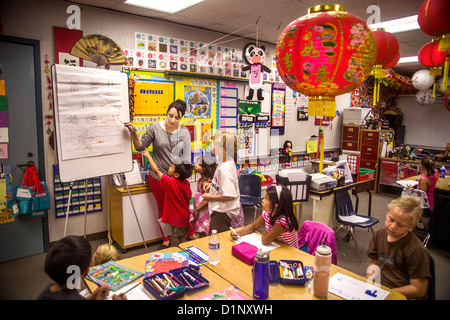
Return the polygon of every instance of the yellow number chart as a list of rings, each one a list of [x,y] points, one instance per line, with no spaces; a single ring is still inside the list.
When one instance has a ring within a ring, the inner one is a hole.
[[[217,129],[218,123],[217,95],[218,81],[210,79],[202,79],[185,76],[168,76],[161,72],[155,72],[136,70],[129,71],[129,77],[135,80],[135,86],[133,91],[135,96],[135,103],[134,108],[135,116],[131,122],[136,128],[138,136],[141,137],[147,130],[148,125],[154,122],[163,121],[166,116],[168,106],[175,100],[180,99],[186,102],[188,109],[181,123],[187,127],[191,134],[191,147],[194,153],[200,152],[206,141],[204,141],[206,137],[211,137],[211,132]],[[193,112],[193,98],[188,95],[194,91],[204,93],[207,99],[203,99],[202,102],[208,101],[208,108],[204,107],[205,112]],[[190,103],[185,98],[191,99]],[[136,151],[133,145],[133,152],[137,152]]]

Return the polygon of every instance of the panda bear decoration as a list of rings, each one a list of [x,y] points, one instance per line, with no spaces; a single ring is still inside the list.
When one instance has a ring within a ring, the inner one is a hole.
[[[264,65],[265,55],[265,46],[258,46],[254,43],[250,43],[245,47],[244,52],[245,60],[249,65],[245,67],[241,70],[246,71],[250,70],[249,83],[250,90],[249,91],[249,95],[245,98],[248,100],[253,100],[254,90],[257,89],[257,97],[259,101],[265,100],[262,95],[263,76],[263,72],[267,72],[269,73],[272,71]]]

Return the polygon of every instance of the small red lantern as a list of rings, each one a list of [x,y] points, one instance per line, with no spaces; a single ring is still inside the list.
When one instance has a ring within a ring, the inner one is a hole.
[[[439,37],[450,33],[450,21],[449,17],[450,9],[450,1],[446,0],[425,0],[419,9],[418,16],[418,22],[421,29],[427,34],[432,36]]]
[[[392,68],[395,67],[400,59],[401,55],[401,51],[399,49],[395,57],[390,63],[383,65],[383,68],[386,69]]]
[[[422,66],[426,67],[431,68],[430,75],[436,76],[442,74],[442,70],[441,66],[444,65],[445,60],[446,56],[446,53],[438,50],[439,42],[435,39],[421,47],[418,53],[419,62]]]
[[[447,54],[444,64],[444,72],[443,76],[444,78],[442,90],[447,87],[447,80],[449,72],[450,58],[450,21],[449,17],[450,9],[450,0],[425,0],[419,9],[418,16],[418,22],[420,27],[425,33],[436,37],[440,37],[438,50],[444,52]]]
[[[309,9],[308,14],[290,23],[280,35],[276,49],[276,62],[279,73],[284,82],[292,89],[309,96],[309,116],[335,116],[335,96],[355,90],[369,75],[376,59],[376,49],[375,40],[372,33],[363,20],[349,13],[341,5],[319,5]]]
[[[373,31],[373,35],[374,35],[377,48],[377,56],[376,60],[375,65],[382,65],[385,69],[385,65],[389,64],[396,56],[399,50],[399,42],[395,35],[391,33],[384,31],[384,28],[379,30]]]
[[[399,52],[399,47],[400,47],[398,39],[391,33],[387,32],[383,29],[378,29],[380,30],[373,31],[377,49],[377,55],[374,67],[371,74],[374,75],[375,81],[374,83],[373,106],[376,106],[379,101],[379,97],[380,89],[381,85],[380,80],[386,78],[386,73],[383,69],[385,68],[393,62]]]

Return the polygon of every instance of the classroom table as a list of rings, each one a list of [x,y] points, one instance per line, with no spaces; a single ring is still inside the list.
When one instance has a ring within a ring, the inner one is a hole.
[[[435,186],[435,192],[438,192],[446,194],[450,193],[450,185],[449,187],[450,181],[450,177],[439,177],[439,178]],[[418,181],[418,178],[421,176],[413,176],[400,180],[403,181]]]
[[[205,265],[200,267],[200,273],[210,282],[208,287],[191,292],[187,292],[180,300],[190,300],[210,294],[232,286],[231,282],[228,281],[212,270]],[[118,260],[117,263],[124,266],[144,273],[146,260],[149,260],[151,253],[147,253],[129,258]],[[86,285],[92,293],[98,286],[92,281],[85,279]],[[183,250],[178,247],[169,247],[169,248],[153,252],[178,252]],[[143,282],[144,276],[142,276],[131,283]],[[253,298],[240,290],[239,290],[248,300]],[[187,245],[192,242],[186,242]]]
[[[236,244],[230,237],[230,231],[219,233],[220,241],[220,262],[216,265],[210,265],[208,262],[205,266],[228,281],[248,296],[253,297],[252,267],[231,254],[232,246]],[[279,283],[274,283],[269,285],[269,299],[274,300],[322,300],[313,295],[313,285],[310,293],[305,285],[287,285]],[[282,243],[275,242],[281,246],[270,251],[270,260],[301,260],[304,266],[310,266],[314,267],[314,261],[315,257],[305,252]],[[208,254],[208,237],[205,237],[180,244],[181,249],[190,246],[195,246]],[[330,270],[330,277],[339,272],[365,282],[366,278],[333,264]],[[385,300],[406,300],[405,296],[399,293],[382,286],[382,288],[390,292]],[[327,300],[342,300],[342,298],[328,292]]]

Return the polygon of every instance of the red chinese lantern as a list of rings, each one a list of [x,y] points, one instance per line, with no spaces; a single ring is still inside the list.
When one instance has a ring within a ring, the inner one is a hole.
[[[418,53],[419,62],[422,66],[426,67],[431,68],[430,75],[437,76],[442,74],[442,70],[441,66],[444,65],[445,60],[446,56],[446,53],[438,50],[439,42],[435,39],[421,47]]]
[[[373,36],[374,34],[377,50],[377,57],[374,65],[380,65],[384,68],[388,64],[395,58],[399,50],[400,45],[398,40],[394,34],[384,31],[384,29],[380,29],[373,32]]]
[[[395,67],[400,59],[401,55],[401,51],[399,50],[396,55],[394,59],[389,63],[384,65],[383,66],[384,69],[387,69]]]
[[[335,96],[355,90],[369,75],[376,59],[376,49],[375,40],[372,33],[363,20],[349,13],[341,5],[319,5],[309,9],[308,14],[295,20],[288,25],[279,37],[276,49],[276,62],[279,73],[284,82],[292,89],[309,96],[309,116],[335,116]]]
[[[447,80],[449,72],[450,40],[450,21],[449,17],[450,9],[450,0],[425,0],[419,9],[418,16],[418,23],[420,27],[425,33],[436,37],[440,37],[439,44],[439,50],[446,53],[446,60],[444,63],[444,72],[443,76],[444,78],[442,90],[447,87]]]
[[[380,85],[381,87],[380,80],[386,78],[386,73],[383,69],[387,68],[394,60],[399,52],[400,45],[398,39],[391,33],[384,31],[384,29],[380,29],[373,32],[377,49],[377,54],[375,64],[375,66],[372,71],[372,75],[374,75],[375,80],[374,85],[373,106],[376,106],[379,101]]]

